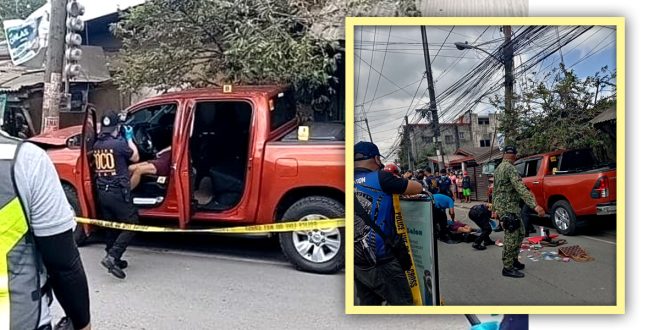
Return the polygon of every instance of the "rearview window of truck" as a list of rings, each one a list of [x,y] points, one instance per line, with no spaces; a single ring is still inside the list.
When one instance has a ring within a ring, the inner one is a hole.
[[[581,149],[577,150],[572,150],[564,152],[561,159],[559,163],[559,171],[578,172],[586,170],[593,169],[596,164],[593,154],[590,149]]]
[[[296,117],[296,104],[295,99],[293,96],[293,92],[288,91],[280,94],[274,99],[274,110],[271,111],[271,125],[270,123],[271,130],[275,130]]]

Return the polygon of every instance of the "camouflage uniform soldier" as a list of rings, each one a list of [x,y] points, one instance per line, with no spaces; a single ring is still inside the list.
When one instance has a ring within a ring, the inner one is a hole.
[[[505,234],[503,252],[502,258],[504,267],[502,271],[503,276],[518,278],[524,277],[524,273],[520,272],[525,266],[518,261],[519,249],[523,239],[525,231],[521,216],[520,200],[536,211],[540,217],[545,215],[544,209],[536,204],[534,197],[526,188],[513,164],[516,159],[516,148],[512,146],[506,146],[504,149],[503,161],[496,169],[494,173],[493,204],[494,211],[499,215],[505,229]]]

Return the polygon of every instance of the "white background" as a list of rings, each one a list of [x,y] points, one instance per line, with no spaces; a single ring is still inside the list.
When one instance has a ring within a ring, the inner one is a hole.
[[[652,212],[654,206],[660,206],[660,196],[657,167],[660,150],[660,104],[659,75],[660,55],[658,46],[660,42],[660,7],[656,1],[616,0],[529,0],[529,16],[624,16],[626,20],[626,150],[626,307],[626,315],[597,315],[583,316],[561,315],[557,316],[545,315],[530,316],[530,330],[583,329],[658,329],[657,323],[660,318],[659,290],[660,284],[660,245],[658,225],[660,218],[657,212]]]

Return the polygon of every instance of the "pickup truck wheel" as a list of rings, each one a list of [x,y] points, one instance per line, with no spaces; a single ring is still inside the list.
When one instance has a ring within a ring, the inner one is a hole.
[[[75,188],[68,184],[63,184],[62,187],[65,193],[68,202],[71,206],[74,211],[76,216],[80,216],[82,214],[77,195]],[[74,239],[76,243],[79,247],[87,244],[89,238],[85,232],[82,224],[77,224],[74,233]]]
[[[297,269],[317,273],[328,274],[335,273],[343,268],[344,260],[345,233],[343,228],[327,228],[316,230],[279,233],[279,240],[281,248],[285,256]],[[282,218],[286,221],[296,220],[301,221],[344,218],[344,206],[339,202],[331,198],[320,196],[302,198],[287,209]]]
[[[564,200],[560,200],[553,204],[551,211],[551,219],[553,224],[559,233],[566,235],[572,235],[576,233],[577,225],[577,219],[575,214],[572,208],[568,202]]]

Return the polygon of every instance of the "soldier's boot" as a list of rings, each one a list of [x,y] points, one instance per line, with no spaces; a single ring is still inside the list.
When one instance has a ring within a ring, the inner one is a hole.
[[[514,260],[513,264],[513,268],[517,270],[521,270],[525,269],[525,265],[518,261],[519,260]]]
[[[513,268],[507,269],[508,268],[503,268],[502,273],[503,276],[517,278],[522,278],[525,276],[524,273],[523,273],[516,269],[512,267]]]

